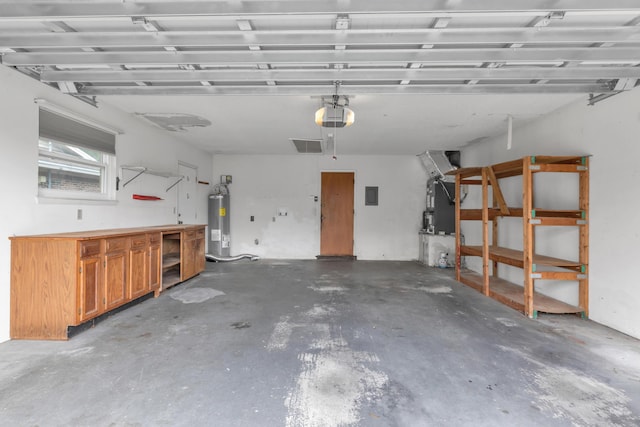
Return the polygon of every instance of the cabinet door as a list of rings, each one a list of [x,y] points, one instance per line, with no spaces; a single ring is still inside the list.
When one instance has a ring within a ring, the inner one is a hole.
[[[126,287],[126,252],[118,252],[105,255],[105,278],[106,298],[104,302],[107,310],[111,309],[123,304],[127,300]]]
[[[192,239],[183,241],[183,251],[181,264],[182,268],[182,280],[186,280],[196,274],[196,268],[195,249],[194,245],[196,241]]]
[[[83,321],[96,316],[102,312],[102,279],[101,270],[102,258],[98,256],[95,257],[80,259],[80,293],[79,316],[79,320]]]
[[[134,299],[147,293],[149,289],[147,277],[147,249],[144,247],[134,249],[129,250],[129,272],[128,276],[129,280],[129,299]]]
[[[205,258],[205,242],[204,238],[195,240],[195,254],[194,252],[195,260],[195,269],[196,269],[195,273],[199,273],[205,270],[206,261]]]
[[[149,254],[148,253],[149,260],[148,277],[148,281],[149,289],[155,291],[160,288],[161,272],[161,259],[162,261],[161,252],[161,247],[158,245],[153,245],[148,248]]]

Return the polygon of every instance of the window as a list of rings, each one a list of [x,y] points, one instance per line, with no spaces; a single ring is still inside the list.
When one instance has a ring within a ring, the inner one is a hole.
[[[45,197],[79,199],[115,200],[114,184],[116,171],[115,164],[115,135],[74,119],[40,108],[38,176],[39,196]]]

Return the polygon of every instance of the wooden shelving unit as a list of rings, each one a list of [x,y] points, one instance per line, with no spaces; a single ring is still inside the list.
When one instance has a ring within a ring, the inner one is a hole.
[[[461,209],[460,199],[456,197],[456,276],[457,280],[533,318],[540,312],[553,313],[579,313],[584,317],[588,317],[588,253],[589,157],[545,156],[529,156],[516,160],[484,167],[462,168],[448,173],[456,176],[456,194],[462,194],[461,185],[480,186],[482,191],[482,209]],[[571,173],[579,175],[578,210],[536,209],[534,202],[534,175],[542,172]],[[535,229],[544,226],[574,226],[579,228],[578,249],[578,260],[567,260],[538,254],[535,250]],[[536,292],[534,283],[539,280],[574,281],[578,283],[578,305],[574,306]],[[523,240],[522,251],[498,246],[498,222],[501,217],[522,217]],[[500,179],[522,176],[522,207],[509,207],[500,188]],[[482,245],[462,245],[461,221],[480,221],[482,226]],[[499,278],[499,263],[523,269],[525,281],[521,286]],[[465,256],[482,257],[482,274],[461,267],[461,259]]]

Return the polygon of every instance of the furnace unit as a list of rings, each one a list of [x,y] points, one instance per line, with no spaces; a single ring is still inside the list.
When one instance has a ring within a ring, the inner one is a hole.
[[[453,177],[446,175],[446,173],[459,167],[459,152],[455,151],[426,151],[418,156],[422,162],[427,174],[426,208],[423,214],[423,232],[430,234],[455,234],[455,181]]]

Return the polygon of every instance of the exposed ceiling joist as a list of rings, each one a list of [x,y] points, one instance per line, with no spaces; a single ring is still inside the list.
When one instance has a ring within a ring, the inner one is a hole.
[[[592,61],[637,63],[640,56],[640,48],[611,47],[606,49],[588,48],[543,48],[509,49],[494,48],[460,49],[377,49],[374,54],[369,50],[299,50],[226,51],[134,52],[61,52],[57,53],[37,52],[26,52],[5,53],[2,58],[2,64],[12,66],[45,65],[72,65],[76,66],[102,64],[175,64],[228,65],[264,63],[299,64],[346,63],[375,64],[397,64],[439,62],[448,63],[507,62],[527,62]]]
[[[269,31],[180,31],[146,32],[135,31],[121,32],[99,32],[83,33],[73,32],[0,34],[0,45],[26,49],[47,48],[76,48],[89,47],[118,48],[178,46],[195,47],[239,47],[251,45],[270,46],[325,46],[338,44],[360,46],[421,45],[425,44],[454,45],[466,44],[473,45],[529,43],[546,44],[633,43],[640,44],[640,26],[635,26],[597,28],[571,27],[550,28],[542,32],[532,27],[516,28],[419,29],[400,29],[396,30],[380,29],[354,30],[314,30],[310,29]]]
[[[62,3],[9,1],[2,3],[2,16],[6,19],[56,19],[65,18],[143,16],[148,17],[220,15],[232,16],[251,15],[296,14],[418,13],[423,12],[438,14],[460,13],[523,12],[547,14],[554,11],[598,13],[600,11],[631,11],[638,10],[638,0],[556,0],[551,2],[546,0],[519,1],[505,0],[485,0],[480,3],[476,0],[443,1],[439,0],[405,0],[401,2],[382,0],[351,0],[347,2],[339,0],[313,1],[252,1],[216,1],[118,2],[89,2],[71,1]]]
[[[369,94],[404,94],[408,95],[429,94],[502,94],[506,93],[519,94],[599,93],[611,92],[611,87],[605,84],[551,84],[541,85],[531,84],[527,85],[513,84],[470,85],[464,84],[447,85],[443,84],[409,85],[398,85],[342,85],[340,90],[350,95]],[[124,86],[109,86],[101,87],[85,86],[78,93],[89,96],[130,95],[160,95],[165,96],[188,95],[290,95],[321,96],[333,92],[333,85],[291,85],[277,86],[263,85],[247,86],[148,86],[144,87]]]
[[[444,1],[440,0],[354,0],[302,1],[280,0],[218,1],[139,0],[81,0],[24,2],[0,0],[0,24],[7,23],[0,33],[0,62],[71,94],[105,94],[129,92],[133,94],[218,94],[222,93],[283,94],[325,91],[325,85],[338,81],[360,93],[534,93],[566,93],[633,89],[640,74],[640,4],[635,0],[541,0]]]
[[[566,79],[570,80],[591,79],[605,79],[640,78],[640,67],[580,67],[570,68],[525,66],[527,67],[477,68],[420,68],[390,69],[335,69],[313,70],[224,70],[196,70],[192,71],[182,70],[97,70],[67,71],[44,70],[39,79],[44,82],[79,81],[90,83],[112,83],[132,81],[161,82],[194,82],[201,81],[226,82],[254,82],[270,80],[284,82],[317,81],[378,81],[401,80],[512,80],[535,79]]]

